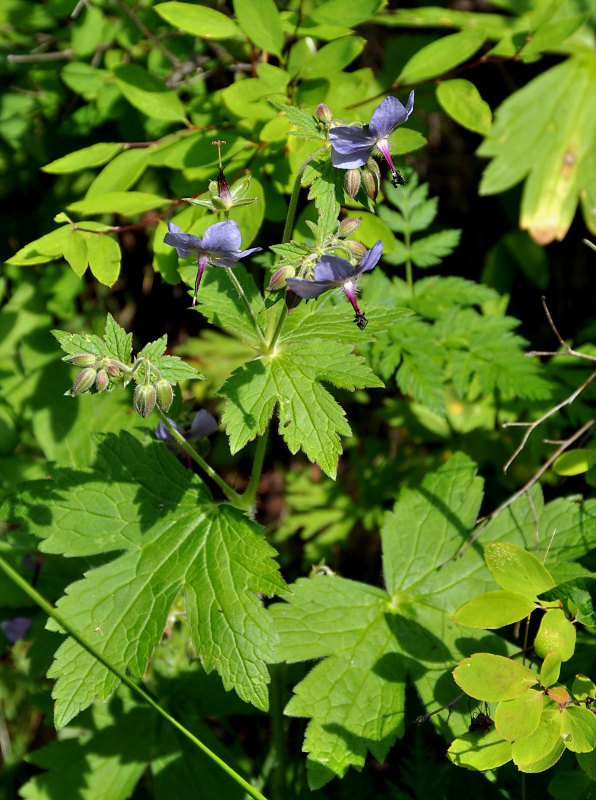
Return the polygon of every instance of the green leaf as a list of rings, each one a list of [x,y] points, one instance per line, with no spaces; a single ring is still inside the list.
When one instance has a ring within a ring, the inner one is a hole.
[[[364,38],[352,36],[338,39],[325,45],[310,58],[299,71],[299,75],[302,80],[310,80],[316,78],[327,78],[335,73],[339,72],[349,65],[362,51],[366,42]]]
[[[117,359],[127,365],[130,363],[132,347],[132,333],[126,333],[124,329],[117,324],[112,315],[108,313],[106,319],[104,338],[109,349],[109,353],[114,355]]]
[[[540,683],[544,688],[548,688],[554,685],[559,679],[561,667],[561,659],[559,654],[554,651],[550,651],[546,656],[541,666],[540,675]]]
[[[581,701],[585,700],[589,697],[596,698],[596,686],[593,681],[592,681],[584,675],[579,674],[575,678],[572,687],[572,693],[574,698]]]
[[[587,753],[596,749],[596,716],[593,711],[584,706],[579,706],[569,705],[563,709],[561,716],[561,736],[566,748],[577,753]]]
[[[553,587],[555,583],[550,573],[544,566],[533,554],[522,548],[506,542],[495,542],[485,545],[484,556],[488,567],[498,585],[507,590],[520,592],[528,598],[535,599],[537,595]]]
[[[242,37],[242,33],[236,24],[229,16],[208,7],[194,5],[190,3],[178,2],[164,2],[153,7],[156,12],[167,22],[174,27],[182,30],[194,36],[207,39],[221,39]]]
[[[144,172],[147,165],[149,154],[149,148],[133,148],[118,155],[102,170],[92,183],[87,192],[88,198],[116,191],[125,191],[135,184]]]
[[[298,135],[304,138],[324,139],[325,137],[316,117],[308,110],[288,105],[277,101],[271,100],[273,104],[284,112],[292,126],[298,130],[290,132],[294,135]]]
[[[574,626],[566,617],[564,612],[560,609],[549,609],[542,618],[534,642],[534,650],[539,657],[545,658],[547,654],[553,651],[558,654],[563,662],[568,660],[574,655],[576,639],[576,630]]]
[[[492,122],[492,113],[490,107],[482,98],[474,84],[464,79],[452,79],[438,83],[436,91],[437,99],[444,111],[448,114],[459,124],[468,129],[486,136],[489,134]]]
[[[82,200],[74,202],[66,207],[70,211],[85,215],[89,215],[115,213],[125,215],[136,214],[162,207],[170,203],[168,199],[150,193],[140,192],[115,191],[103,194],[90,196]]]
[[[512,747],[512,758],[519,770],[526,773],[537,773],[549,768],[560,758],[565,749],[561,734],[561,716],[558,709],[544,709],[539,725],[533,733],[524,739],[513,742]]]
[[[160,78],[136,64],[119,64],[113,70],[119,88],[126,99],[136,108],[149,117],[161,120],[175,122],[187,122],[185,107],[176,94],[167,87]],[[157,5],[156,10],[161,7]]]
[[[596,579],[592,577],[578,577],[559,584],[539,595],[539,599],[545,601],[571,601],[576,607],[574,618],[578,622],[591,627],[596,626]]]
[[[510,700],[499,702],[496,709],[494,721],[496,730],[506,740],[514,741],[525,738],[533,733],[539,725],[543,710],[544,696],[542,692],[529,689],[518,697]]]
[[[475,628],[496,629],[518,621],[528,616],[535,609],[535,604],[524,594],[511,591],[495,591],[479,595],[468,602],[458,610],[454,617],[456,623]]]
[[[98,281],[108,286],[112,286],[118,278],[120,270],[121,254],[120,246],[116,240],[106,235],[90,235],[87,241],[89,264],[91,271]]]
[[[26,266],[36,264],[46,263],[61,257],[64,243],[71,229],[71,225],[65,225],[31,242],[20,249],[10,258],[5,263],[20,266]]]
[[[162,376],[172,384],[179,381],[190,379],[205,379],[194,367],[175,356],[164,355],[167,345],[167,334],[158,339],[145,345],[139,353],[137,357],[144,357],[150,360],[152,366],[159,370]],[[140,367],[139,374],[139,380],[143,380],[144,370]]]
[[[511,760],[511,743],[502,739],[496,730],[491,730],[479,738],[477,733],[466,733],[453,741],[447,752],[448,758],[455,764],[461,767],[483,771],[495,769]]]
[[[495,702],[513,699],[521,695],[538,682],[538,676],[526,667],[510,659],[489,653],[478,653],[460,662],[453,672],[453,677],[460,688],[471,697],[488,702]]]
[[[484,32],[471,30],[453,34],[443,37],[420,49],[409,60],[403,68],[396,80],[401,84],[409,84],[421,82],[443,74],[469,59],[482,45],[486,38]]]
[[[234,371],[219,391],[226,399],[226,407],[222,418],[229,436],[231,453],[235,453],[258,435],[262,435],[276,407],[279,418],[279,431],[292,453],[302,449],[310,460],[315,462],[329,475],[335,479],[338,457],[341,452],[340,435],[351,436],[351,430],[345,418],[345,413],[327,390],[323,388],[320,381],[328,381],[339,387],[353,390],[358,387],[383,385],[361,358],[353,355],[353,345],[330,341],[323,344],[315,339],[307,341],[292,337],[292,326],[288,325],[284,330],[274,354],[264,355]],[[350,326],[349,314],[345,314],[345,325]]]
[[[98,143],[74,152],[53,161],[42,167],[42,171],[54,174],[63,174],[81,171],[84,169],[100,166],[111,160],[122,150],[124,144],[118,143]]]
[[[596,450],[590,449],[577,448],[566,452],[559,456],[553,464],[553,471],[557,474],[565,476],[573,476],[585,473],[596,465]]]
[[[409,255],[412,261],[419,267],[423,268],[438,264],[458,246],[461,235],[461,230],[455,229],[447,229],[415,241],[411,247]]]
[[[354,27],[364,22],[369,19],[380,9],[383,4],[382,0],[328,0],[312,11],[310,18],[323,25]]]
[[[233,7],[240,26],[249,39],[260,48],[277,56],[281,55],[284,40],[278,11],[273,0],[233,0]]]
[[[103,436],[99,441],[97,463],[93,471],[55,470],[52,480],[33,484],[23,493],[23,515],[42,541],[41,550],[70,557],[124,551],[70,586],[57,608],[108,661],[138,677],[143,675],[149,657],[162,634],[172,606],[179,594],[184,593],[190,636],[207,672],[217,668],[226,690],[233,688],[242,699],[266,710],[268,703],[266,685],[269,679],[265,663],[272,660],[275,634],[256,593],[271,595],[285,588],[272,559],[275,553],[248,517],[228,505],[215,505],[203,483],[176,460],[160,442],[153,441],[145,448],[129,434]],[[56,725],[62,726],[97,697],[107,700],[119,681],[72,639],[66,639],[57,652],[50,674],[58,679],[53,693],[56,699]]]
[[[521,52],[522,58],[534,56],[557,47],[561,44],[570,36],[589,18],[590,13],[587,9],[585,12],[551,22],[547,22],[541,25],[534,31],[530,40],[523,48]]]
[[[71,229],[64,239],[63,248],[63,256],[78,277],[82,277],[87,268],[88,264],[87,238],[83,232]]]

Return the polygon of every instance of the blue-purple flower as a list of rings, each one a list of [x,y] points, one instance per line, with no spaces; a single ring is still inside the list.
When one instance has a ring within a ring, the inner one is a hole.
[[[392,182],[395,187],[406,182],[393,164],[389,148],[388,137],[409,118],[414,106],[414,90],[412,90],[405,107],[396,97],[388,97],[383,100],[373,113],[369,124],[363,127],[347,126],[340,126],[332,128],[329,132],[329,139],[332,145],[331,160],[333,166],[343,169],[354,169],[365,165],[372,153],[373,149],[377,147],[389,165],[392,176]]]
[[[237,260],[262,249],[258,247],[240,251],[241,236],[238,224],[235,220],[227,220],[208,226],[202,238],[189,233],[182,233],[180,227],[170,221],[168,225],[168,232],[164,238],[164,243],[175,247],[180,258],[188,256],[195,252],[198,254],[198,269],[192,305],[195,305],[200,281],[205,267],[208,263],[217,266],[232,268],[236,265]]]
[[[366,317],[357,304],[356,297],[356,290],[359,279],[362,274],[373,269],[380,259],[382,252],[382,243],[379,239],[372,248],[365,253],[358,267],[353,265],[346,259],[337,256],[329,255],[323,256],[314,267],[314,280],[309,280],[294,278],[287,278],[286,283],[291,290],[300,297],[307,299],[312,299],[331,289],[340,287],[349,299],[355,311],[355,322],[362,331],[367,325]]]

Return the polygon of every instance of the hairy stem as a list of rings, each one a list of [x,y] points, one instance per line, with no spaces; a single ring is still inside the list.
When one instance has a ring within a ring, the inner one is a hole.
[[[103,656],[76,631],[71,626],[54,607],[7,562],[0,555],[0,567],[7,577],[32,599],[41,609],[56,621],[61,628],[77,642],[80,646],[117,677],[139,697],[178,730],[252,797],[256,800],[267,800],[263,794],[253,787],[191,732],[159,705],[157,701],[134,680],[114,665]]]
[[[262,471],[263,464],[267,446],[269,428],[267,428],[264,434],[258,439],[255,452],[251,475],[248,486],[241,497],[241,501],[246,509],[250,509],[254,505],[257,491]]]
[[[162,410],[158,406],[156,409],[169,432],[189,456],[221,489],[232,504],[238,508],[244,509],[245,505],[241,496],[232,489],[198,453],[195,449],[176,429]]]

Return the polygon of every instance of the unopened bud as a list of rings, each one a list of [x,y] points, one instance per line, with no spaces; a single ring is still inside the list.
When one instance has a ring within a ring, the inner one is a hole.
[[[95,380],[96,372],[94,368],[88,367],[81,371],[75,380],[72,391],[73,395],[81,394],[91,388]]]
[[[352,240],[344,243],[355,255],[362,256],[367,252],[367,248],[361,243],[357,241],[352,241]]]
[[[218,196],[216,195],[211,197],[211,203],[214,209],[218,211],[224,211],[229,208],[225,201]]]
[[[339,226],[338,235],[341,238],[345,238],[352,235],[358,228],[362,220],[362,216],[357,218],[347,218],[343,219]]]
[[[218,191],[218,185],[217,181],[213,180],[212,179],[209,183],[209,193],[213,195],[217,195]]]
[[[373,200],[375,200],[380,189],[381,181],[380,171],[377,162],[373,159],[369,159],[363,171],[362,176],[365,190],[368,196]]]
[[[96,387],[98,392],[103,392],[107,387],[109,383],[109,379],[108,372],[103,368],[97,373],[96,382]]]
[[[97,356],[87,353],[79,354],[68,356],[65,360],[71,364],[78,367],[89,367],[95,364],[98,360]]]
[[[155,388],[151,385],[145,384],[140,384],[135,388],[134,397],[134,406],[137,413],[144,418],[152,412],[155,406],[157,396]]]
[[[361,185],[361,174],[359,169],[350,169],[346,171],[344,179],[344,188],[350,199],[354,199]]]
[[[293,277],[295,273],[295,269],[289,265],[285,265],[278,268],[272,275],[267,289],[273,291],[282,288],[284,285],[287,277]]]
[[[316,110],[316,114],[320,121],[324,123],[329,123],[332,118],[332,113],[330,109],[326,104],[321,102],[317,106]]]
[[[155,386],[157,394],[157,401],[161,409],[166,412],[168,411],[172,403],[174,395],[172,386],[166,379],[162,378],[157,381]]]
[[[110,364],[109,366],[108,364],[107,370],[108,374],[113,377],[118,377],[120,374],[120,370],[118,366],[114,364]]]

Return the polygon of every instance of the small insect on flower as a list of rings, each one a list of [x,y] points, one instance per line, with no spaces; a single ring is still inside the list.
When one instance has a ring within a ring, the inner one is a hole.
[[[206,230],[202,238],[190,233],[182,233],[180,227],[170,221],[168,225],[168,232],[164,238],[164,243],[174,247],[181,259],[196,252],[198,256],[198,269],[192,305],[196,305],[199,286],[204,269],[207,264],[229,268],[235,267],[237,260],[257,251],[261,251],[260,246],[240,251],[241,237],[239,226],[235,220],[226,220],[209,226]]]
[[[412,89],[405,107],[396,97],[386,97],[374,111],[369,124],[363,127],[349,126],[336,126],[329,131],[329,139],[332,146],[331,161],[334,167],[349,170],[364,167],[376,146],[389,165],[394,186],[403,185],[406,181],[394,166],[389,148],[388,137],[409,118],[414,106],[414,93]]]
[[[286,284],[295,294],[305,299],[312,299],[333,288],[340,287],[346,295],[354,309],[356,325],[362,330],[366,327],[367,321],[363,311],[358,307],[356,299],[356,290],[359,279],[362,274],[373,269],[380,259],[382,252],[382,243],[379,239],[372,248],[366,252],[361,261],[359,267],[353,265],[346,259],[337,256],[329,255],[323,256],[314,267],[314,280],[308,280],[296,278],[286,278]]]

